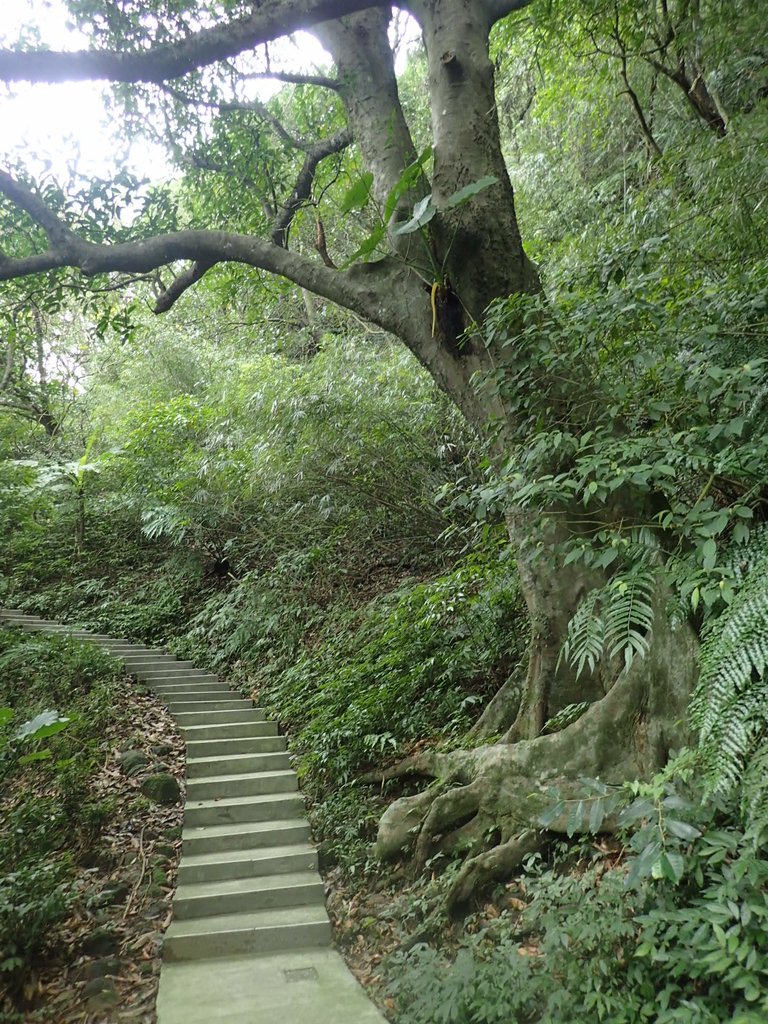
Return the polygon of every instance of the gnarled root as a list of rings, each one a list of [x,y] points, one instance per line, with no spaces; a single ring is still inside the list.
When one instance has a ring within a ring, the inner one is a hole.
[[[468,903],[478,891],[491,881],[501,881],[509,877],[528,855],[540,849],[543,844],[542,832],[529,829],[490,850],[469,858],[465,861],[451,886],[447,899],[447,910],[454,913],[459,907]]]
[[[436,796],[421,826],[416,843],[414,858],[416,869],[420,870],[426,862],[435,838],[451,828],[474,818],[479,809],[482,797],[482,782],[478,779],[469,784],[445,791]]]
[[[387,773],[389,778],[420,773],[436,780],[426,791],[394,801],[382,817],[377,844],[379,858],[392,858],[413,846],[415,867],[421,869],[435,848],[446,849],[468,842],[473,848],[453,883],[447,899],[451,910],[468,901],[478,887],[508,875],[547,839],[540,817],[556,800],[565,801],[565,811],[547,825],[547,832],[565,832],[571,825],[570,806],[587,796],[582,777],[600,779],[602,783],[620,785],[631,779],[646,777],[665,763],[670,749],[684,746],[689,739],[685,723],[688,698],[696,678],[692,636],[682,628],[674,628],[663,618],[650,653],[624,670],[606,695],[593,703],[580,719],[559,732],[513,743],[499,743],[445,753],[420,754]],[[588,831],[588,812],[575,831]]]

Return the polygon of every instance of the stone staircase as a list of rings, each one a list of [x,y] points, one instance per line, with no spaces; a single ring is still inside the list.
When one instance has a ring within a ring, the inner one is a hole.
[[[165,934],[158,1009],[158,1024],[207,1024],[218,1020],[234,1024],[271,1024],[278,1019],[288,1024],[383,1024],[383,1019],[330,946],[331,932],[317,860],[295,774],[291,768],[285,740],[262,711],[214,676],[165,652],[104,635],[75,629],[12,609],[0,610],[0,622],[27,630],[64,634],[97,644],[124,662],[127,672],[146,683],[167,705],[186,741],[187,786],[182,851],[173,906],[173,920]],[[218,998],[223,978],[230,979]]]

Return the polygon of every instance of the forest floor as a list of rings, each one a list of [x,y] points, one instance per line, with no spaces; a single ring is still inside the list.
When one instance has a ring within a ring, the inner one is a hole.
[[[22,1021],[26,1024],[154,1024],[163,932],[170,922],[172,898],[181,844],[183,801],[167,807],[150,801],[139,792],[145,775],[159,770],[173,774],[184,791],[184,745],[169,714],[159,701],[135,684],[121,688],[115,720],[122,724],[105,735],[99,747],[103,762],[91,780],[92,795],[111,802],[115,812],[93,843],[73,852],[76,897],[70,917],[49,938],[50,955],[26,977],[20,992],[0,994],[0,1021]],[[0,821],[20,798],[29,799],[29,778],[19,781],[0,799]],[[139,765],[129,774],[121,758],[128,750],[137,752]],[[40,798],[45,796],[46,774],[39,771],[34,778]]]

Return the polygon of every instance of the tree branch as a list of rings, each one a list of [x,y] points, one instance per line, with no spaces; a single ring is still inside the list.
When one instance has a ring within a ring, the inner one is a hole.
[[[160,294],[156,301],[154,309],[156,313],[164,313],[171,309],[175,303],[185,291],[197,283],[214,264],[209,262],[196,261],[191,267],[175,277],[171,285]]]
[[[244,80],[275,80],[290,84],[310,85],[335,91],[339,90],[339,83],[337,79],[319,75],[310,75],[290,72],[266,71],[245,74],[240,77]]]
[[[315,174],[319,163],[328,156],[341,151],[352,143],[352,133],[345,129],[326,139],[320,141],[307,150],[306,156],[289,199],[277,213],[271,233],[271,239],[274,244],[283,247],[287,246],[290,227],[297,212],[310,196]]]
[[[101,79],[125,83],[148,82],[159,83],[182,76],[200,67],[236,56],[261,44],[332,18],[337,18],[374,6],[385,6],[375,0],[272,0],[268,4],[254,8],[251,14],[224,25],[203,29],[173,43],[158,45],[139,51],[127,52],[118,50],[48,51],[22,51],[0,48],[0,80],[13,81],[57,82]]]
[[[51,247],[61,246],[74,236],[53,211],[27,186],[4,171],[0,168],[0,191],[8,197],[14,205],[26,212],[36,225],[42,228]],[[0,265],[8,259],[4,254],[0,252]]]
[[[341,272],[257,237],[219,230],[184,230],[112,245],[92,243],[84,240],[64,226],[28,188],[0,171],[0,191],[11,197],[17,194],[24,202],[24,209],[33,211],[38,220],[44,219],[43,213],[61,229],[51,233],[51,247],[45,252],[18,258],[0,257],[0,282],[47,271],[68,268],[78,269],[88,276],[112,273],[144,274],[179,261],[191,261],[196,265],[179,278],[157,301],[156,311],[168,310],[175,299],[210,267],[219,262],[241,263],[285,278],[350,310],[406,340],[412,339],[424,332],[429,306],[424,297],[421,282],[399,261],[387,258]]]

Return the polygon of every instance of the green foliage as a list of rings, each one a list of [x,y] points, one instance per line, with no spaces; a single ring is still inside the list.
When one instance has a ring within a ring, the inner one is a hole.
[[[763,530],[753,536],[748,543],[734,547],[734,571],[741,577],[736,596],[722,614],[710,623],[702,646],[700,678],[691,705],[691,720],[699,732],[700,744],[708,766],[712,788],[717,792],[731,792],[744,780],[745,811],[757,830],[768,823],[768,784],[761,768],[768,753],[765,736],[768,723],[768,687],[766,680],[768,645],[768,574],[767,533]]]
[[[522,911],[506,910],[495,923],[461,940],[456,955],[449,957],[423,945],[393,959],[389,983],[401,1024],[501,1024],[510,1020],[540,1024],[571,1024],[574,1020],[612,1024],[724,1024],[759,1024],[768,1009],[768,962],[763,941],[768,913],[768,863],[742,830],[722,823],[733,811],[710,806],[708,812],[698,812],[706,829],[692,831],[683,843],[684,855],[672,878],[665,870],[643,877],[627,890],[625,867],[615,867],[594,852],[576,870],[545,869],[533,862],[522,882],[528,903]]]
[[[39,636],[0,630],[0,702],[11,706],[0,708],[0,777],[3,794],[3,812],[0,827],[0,983],[13,989],[21,985],[30,966],[58,942],[57,926],[66,918],[76,894],[71,883],[72,859],[82,848],[91,846],[115,809],[93,797],[88,784],[97,757],[101,760],[104,730],[115,722],[114,693],[120,670],[114,659],[92,645],[59,636]],[[65,710],[67,714],[46,710],[53,703]]]
[[[621,653],[626,668],[630,667],[635,656],[644,656],[649,646],[648,638],[653,624],[653,595],[656,582],[654,574],[640,564],[625,573],[618,574],[602,588],[595,588],[583,599],[569,624],[561,656],[576,667],[578,676],[586,664],[592,672],[605,654],[611,660]]]
[[[43,954],[54,939],[57,927],[67,916],[75,897],[74,891],[68,880],[66,864],[61,862],[47,863],[41,860],[0,875],[0,981],[9,986],[17,984],[25,968]]]
[[[516,575],[510,563],[491,555],[466,557],[449,573],[423,583],[407,582],[388,594],[375,599],[360,609],[327,615],[310,648],[276,672],[276,666],[266,666],[260,698],[280,720],[290,722],[294,748],[299,754],[298,768],[308,793],[319,802],[317,813],[322,832],[335,849],[347,857],[356,856],[360,838],[369,839],[374,816],[369,808],[363,811],[345,787],[363,771],[405,752],[411,744],[424,739],[457,740],[478,715],[489,693],[502,682],[522,655],[520,602]]]
[[[471,555],[448,574],[424,583],[408,583],[362,609],[329,619],[314,646],[273,680],[264,694],[269,705],[298,731],[296,741],[303,754],[299,769],[321,788],[331,781],[347,781],[362,769],[402,749],[403,745],[427,736],[458,736],[474,719],[495,672],[509,673],[521,652],[515,633],[521,611],[516,576],[510,563]]]

